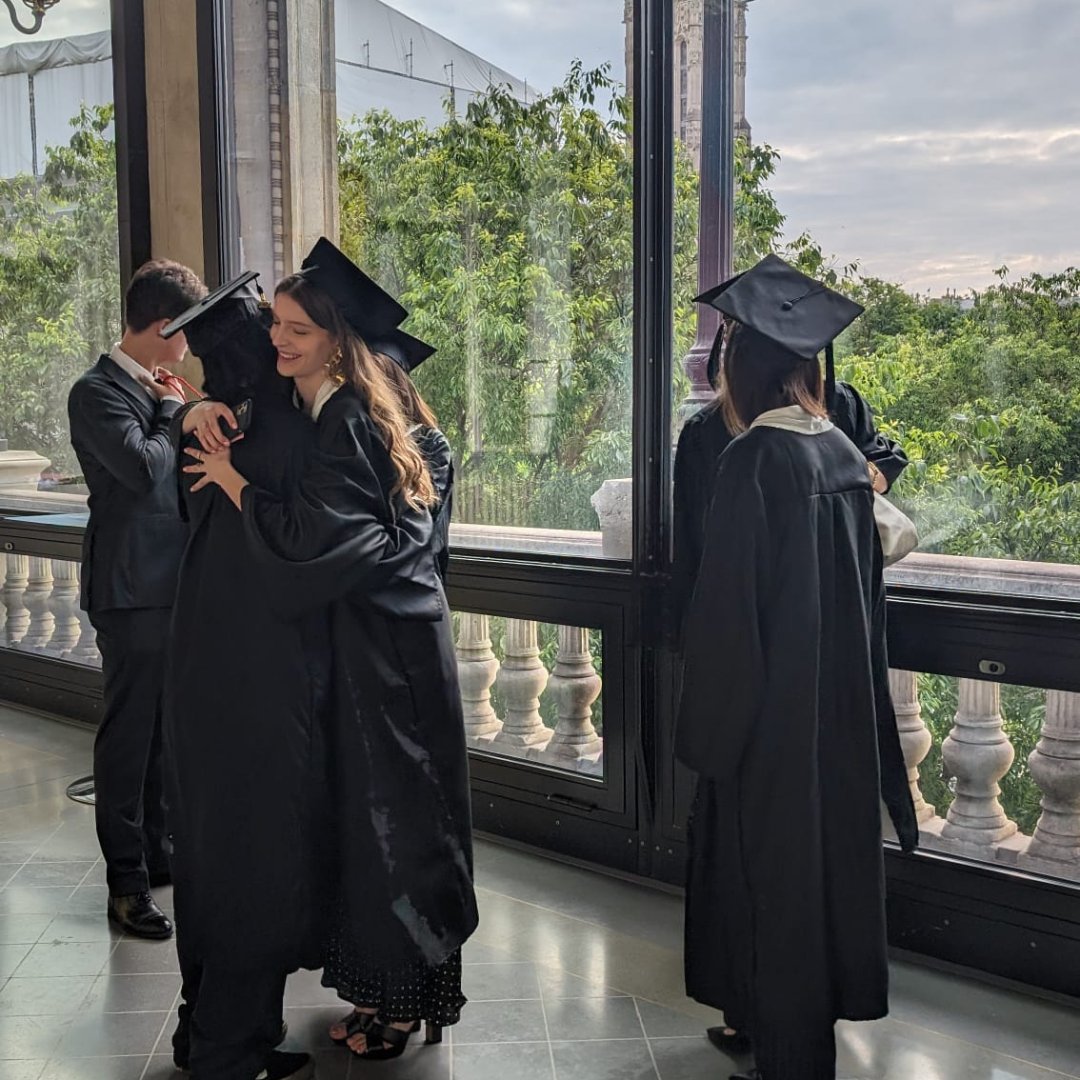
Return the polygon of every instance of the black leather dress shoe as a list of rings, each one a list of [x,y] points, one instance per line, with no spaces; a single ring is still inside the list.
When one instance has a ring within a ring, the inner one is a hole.
[[[108,903],[108,918],[125,932],[143,938],[159,940],[170,938],[173,933],[173,925],[169,919],[156,904],[150,893],[144,892],[125,896],[110,896]]]

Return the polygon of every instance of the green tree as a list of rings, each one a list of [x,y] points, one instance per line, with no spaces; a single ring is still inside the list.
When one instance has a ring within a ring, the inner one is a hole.
[[[72,475],[78,470],[68,440],[66,397],[70,384],[116,337],[120,318],[114,142],[111,137],[113,106],[83,107],[71,122],[73,133],[67,146],[46,148],[46,169],[41,179],[23,175],[0,181],[0,430],[13,449],[32,449],[49,458],[61,473]]]

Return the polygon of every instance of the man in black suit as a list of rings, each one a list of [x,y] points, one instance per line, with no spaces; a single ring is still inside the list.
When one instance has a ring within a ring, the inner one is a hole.
[[[68,399],[71,440],[89,490],[89,520],[83,547],[81,604],[96,629],[104,679],[104,714],[94,745],[94,772],[97,834],[107,868],[109,918],[126,931],[147,938],[168,938],[173,926],[151,897],[150,884],[169,880],[163,818],[160,749],[161,696],[170,613],[187,529],[179,517],[175,456],[169,437],[169,420],[183,403],[183,388],[168,372],[184,357],[187,342],[182,333],[167,340],[159,335],[164,326],[207,292],[193,271],[177,263],[154,260],[135,273],[125,297],[125,322],[122,340],[74,383]]]

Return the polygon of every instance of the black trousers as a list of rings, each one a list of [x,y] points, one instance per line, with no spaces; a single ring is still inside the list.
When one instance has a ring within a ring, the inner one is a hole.
[[[111,896],[127,895],[149,890],[148,873],[166,869],[168,864],[165,842],[161,753],[161,702],[170,615],[170,609],[120,609],[89,613],[96,631],[104,680],[104,715],[93,745],[97,835],[107,869],[107,880]]]
[[[182,874],[175,879],[176,937],[182,984],[177,1027],[172,1039],[176,1058],[188,1057],[193,1080],[253,1080],[266,1064],[270,1053],[280,1040],[286,972],[232,967],[230,956],[203,956],[193,944],[194,930],[186,916],[184,880]]]

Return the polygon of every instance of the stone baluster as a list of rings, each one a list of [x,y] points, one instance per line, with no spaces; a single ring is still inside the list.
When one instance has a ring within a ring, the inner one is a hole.
[[[590,650],[590,629],[561,625],[558,629],[558,653],[549,684],[549,692],[555,696],[557,705],[557,723],[552,736],[541,756],[553,763],[575,766],[588,761],[597,762],[602,754],[603,742],[592,723],[592,705],[600,694],[602,683],[595,670]]]
[[[922,719],[918,690],[918,677],[916,673],[898,670],[889,670],[889,681],[900,739],[917,820],[921,823],[935,817],[935,807],[926,802],[919,784],[919,767],[927,755],[932,745],[932,735]]]
[[[25,595],[28,583],[29,563],[29,556],[18,554],[7,554],[6,559],[6,574],[3,589],[4,602],[6,611],[5,642],[8,647],[16,647],[21,643],[30,623],[30,613],[25,603]]]
[[[456,645],[457,662],[466,736],[469,745],[486,745],[497,735],[502,726],[492,705],[490,692],[500,668],[499,662],[493,651],[490,636],[490,615],[460,612],[458,616],[458,635]]]
[[[1042,812],[1028,848],[1025,861],[1048,863],[1047,872],[1080,880],[1080,694],[1061,691],[1047,691],[1046,713],[1040,739],[1028,759],[1031,774],[1042,792]]]
[[[48,605],[54,620],[54,629],[48,647],[49,652],[68,657],[78,642],[80,635],[80,626],[77,613],[79,596],[78,564],[68,560],[51,560],[53,586]]]
[[[506,704],[502,728],[492,739],[492,749],[521,756],[544,747],[551,736],[551,731],[544,726],[539,709],[539,698],[548,683],[549,674],[540,658],[538,642],[538,627],[535,621],[507,619],[504,643],[504,658],[496,680],[501,700]]]
[[[985,849],[1015,834],[1018,826],[1006,816],[999,800],[1000,790],[998,782],[1008,771],[1014,759],[1014,749],[1003,729],[1003,720],[1000,710],[1000,689],[998,684],[981,680],[959,679],[959,703],[954,725],[942,748],[944,763],[956,781],[956,795],[941,833],[944,839]]]
[[[37,651],[45,651],[54,633],[55,621],[49,605],[53,582],[51,563],[50,559],[34,556],[30,556],[29,561],[28,583],[23,597],[30,614],[29,624],[21,642],[22,648]]]

